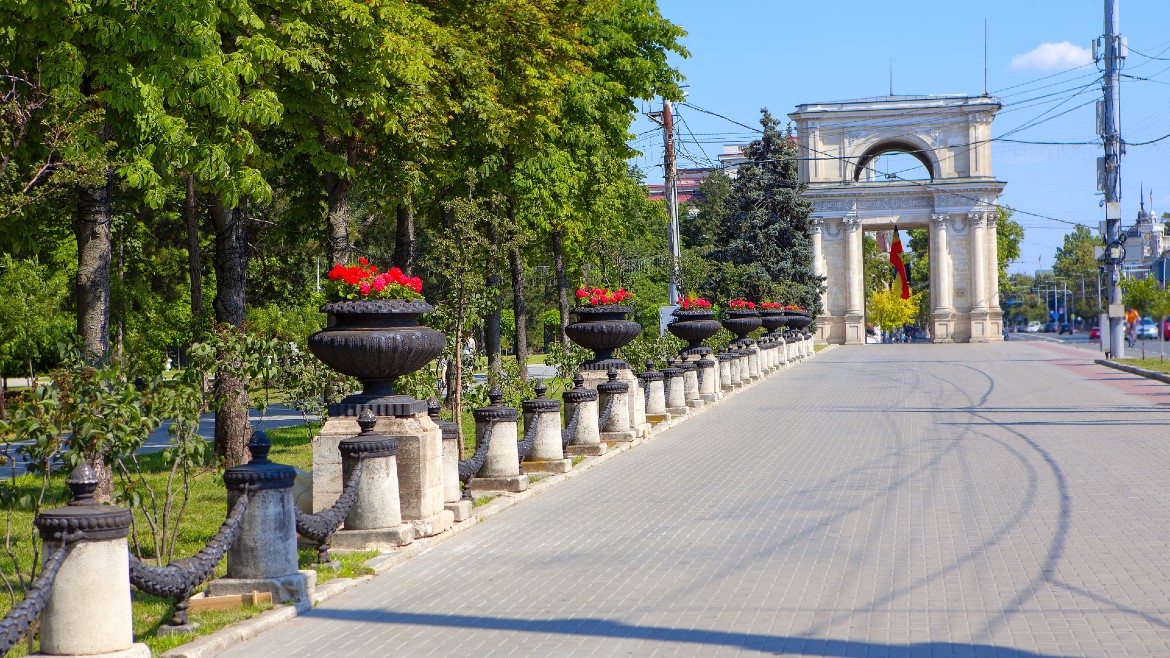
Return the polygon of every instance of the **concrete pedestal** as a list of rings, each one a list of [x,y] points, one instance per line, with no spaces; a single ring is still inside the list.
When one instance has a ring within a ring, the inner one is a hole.
[[[645,437],[649,436],[652,426],[646,416],[646,390],[644,386],[644,382],[639,378],[636,377],[631,383],[631,387],[628,397],[631,403],[632,412],[631,419],[632,428],[638,437]]]
[[[72,547],[60,569],[49,593],[49,599],[41,617],[40,639],[42,655],[83,655],[150,656],[150,650],[143,644],[135,644],[133,640],[129,577],[129,557],[126,536],[103,540],[82,540]],[[44,546],[46,558],[56,550],[60,543],[46,539]]]
[[[599,405],[601,416],[599,427],[601,441],[608,443],[623,442],[629,442],[636,439],[637,435],[633,428],[629,412],[629,397],[630,381],[620,381],[617,370],[610,369],[607,375],[607,381],[600,383],[596,386],[599,396]]]
[[[746,348],[747,356],[748,374],[752,381],[759,380],[762,375],[760,367],[760,349],[753,345]]]
[[[546,388],[542,381],[536,387],[537,399],[523,401],[522,406],[526,434],[530,428],[535,428],[534,440],[530,451],[523,464],[524,472],[529,473],[548,473],[552,474],[568,472],[572,467],[571,460],[565,458],[562,446],[560,421],[561,415],[561,405],[558,401],[545,397]]]
[[[726,393],[730,392],[734,389],[733,376],[733,371],[735,356],[725,352],[716,355],[719,371],[719,387],[722,393]]]
[[[502,404],[502,395],[497,386],[489,393],[490,405],[472,411],[475,420],[477,443],[483,440],[485,433],[491,432],[490,444],[483,466],[471,481],[472,492],[477,496],[487,492],[519,492],[527,489],[528,477],[520,473],[518,451],[517,410]]]
[[[716,361],[709,358],[702,358],[695,363],[698,368],[698,385],[700,397],[706,402],[713,402],[721,397],[722,394],[719,383],[719,370]]]
[[[403,523],[399,501],[398,473],[396,455],[397,444],[392,438],[370,432],[376,424],[375,418],[359,420],[363,430],[358,436],[341,442],[344,481],[348,482],[361,457],[362,474],[357,486],[357,496],[347,515],[342,528],[333,534],[330,543],[334,549],[349,551],[380,550],[409,544],[415,538],[415,527],[408,523]]]
[[[666,412],[673,417],[685,415],[689,413],[686,396],[685,371],[672,361],[670,367],[663,369],[666,404]]]
[[[583,377],[580,373],[574,377],[575,386],[562,395],[565,405],[565,418],[567,427],[572,429],[573,433],[565,450],[566,456],[598,456],[605,453],[606,445],[601,443],[598,424],[599,413],[598,406],[598,394],[596,390],[585,386]]]
[[[704,401],[700,396],[698,380],[698,367],[694,361],[684,360],[678,366],[683,370],[684,390],[684,396],[688,407],[694,408],[703,407]]]

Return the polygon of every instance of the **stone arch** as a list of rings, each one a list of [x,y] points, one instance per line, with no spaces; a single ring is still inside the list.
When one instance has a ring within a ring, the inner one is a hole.
[[[867,147],[857,159],[852,176],[853,182],[858,182],[868,164],[881,155],[892,152],[904,152],[918,160],[927,170],[932,181],[938,178],[938,170],[937,156],[933,147],[925,142],[915,139],[917,135],[905,134],[895,138],[885,139],[879,139]]]
[[[804,195],[813,204],[814,269],[826,282],[817,323],[818,340],[834,343],[864,343],[866,332],[863,239],[866,230],[929,229],[930,337],[936,342],[987,342],[1001,340],[1002,310],[999,305],[995,206],[1005,184],[994,177],[991,165],[990,125],[1002,103],[990,96],[931,95],[891,96],[799,105],[789,116],[797,125],[800,179],[809,185]],[[877,156],[894,151],[911,155],[926,168],[931,180],[867,179],[862,174]]]

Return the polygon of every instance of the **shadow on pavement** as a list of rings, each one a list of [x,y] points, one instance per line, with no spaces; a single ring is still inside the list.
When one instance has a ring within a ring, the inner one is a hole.
[[[353,610],[315,609],[306,616],[348,621],[539,633],[550,633],[583,636],[729,646],[758,651],[782,652],[787,654],[858,658],[881,656],[896,658],[986,656],[990,655],[1018,658],[1056,658],[1055,654],[1042,654],[1000,646],[941,642],[931,642],[901,645],[837,639],[766,635],[703,629],[693,629],[631,625],[610,620],[585,618],[569,618],[542,620],[472,616],[406,613],[381,610]]]

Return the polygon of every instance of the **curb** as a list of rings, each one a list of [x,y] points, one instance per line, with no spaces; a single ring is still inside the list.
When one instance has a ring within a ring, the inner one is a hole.
[[[518,493],[505,493],[474,510],[471,518],[453,525],[449,530],[438,535],[414,541],[410,544],[366,561],[364,566],[373,569],[374,574],[353,578],[336,578],[317,587],[309,603],[281,606],[196,639],[162,653],[162,658],[211,658],[223,651],[310,610],[321,602],[364,583],[422,553],[472,528],[481,522],[561,482],[572,478],[658,437],[672,428],[725,402],[735,396],[725,396],[715,401],[693,409],[685,416],[654,427],[648,436],[613,445],[603,455],[587,458],[567,473],[551,475],[531,483],[525,491]],[[811,356],[777,368],[767,378],[787,371],[819,353],[814,351]],[[762,379],[735,390],[738,392],[762,383]],[[836,346],[828,345],[821,353]]]
[[[1104,359],[1095,359],[1094,363],[1132,374],[1170,384],[1170,375],[1140,368]]]

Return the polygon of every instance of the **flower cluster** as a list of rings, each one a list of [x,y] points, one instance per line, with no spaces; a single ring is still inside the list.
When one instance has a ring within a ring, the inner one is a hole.
[[[612,292],[604,288],[594,288],[582,287],[576,291],[576,297],[580,304],[593,306],[606,305],[621,304],[628,300],[632,299],[632,294],[622,288],[614,292]]]
[[[761,309],[770,310],[776,310],[784,308],[784,306],[782,303],[774,302],[762,302],[758,305]]]
[[[784,310],[799,311],[797,312],[805,313],[809,312],[804,308],[799,306],[791,305],[783,305]]]
[[[729,308],[740,310],[752,310],[756,309],[756,305],[754,302],[742,299],[731,300],[729,304]]]
[[[701,297],[681,297],[675,302],[678,304],[685,310],[700,309],[712,308],[711,302]]]
[[[422,283],[420,278],[407,276],[397,267],[393,267],[381,274],[376,266],[370,265],[365,257],[359,259],[359,265],[347,265],[335,264],[328,274],[330,291],[339,299],[416,299],[421,298]]]

